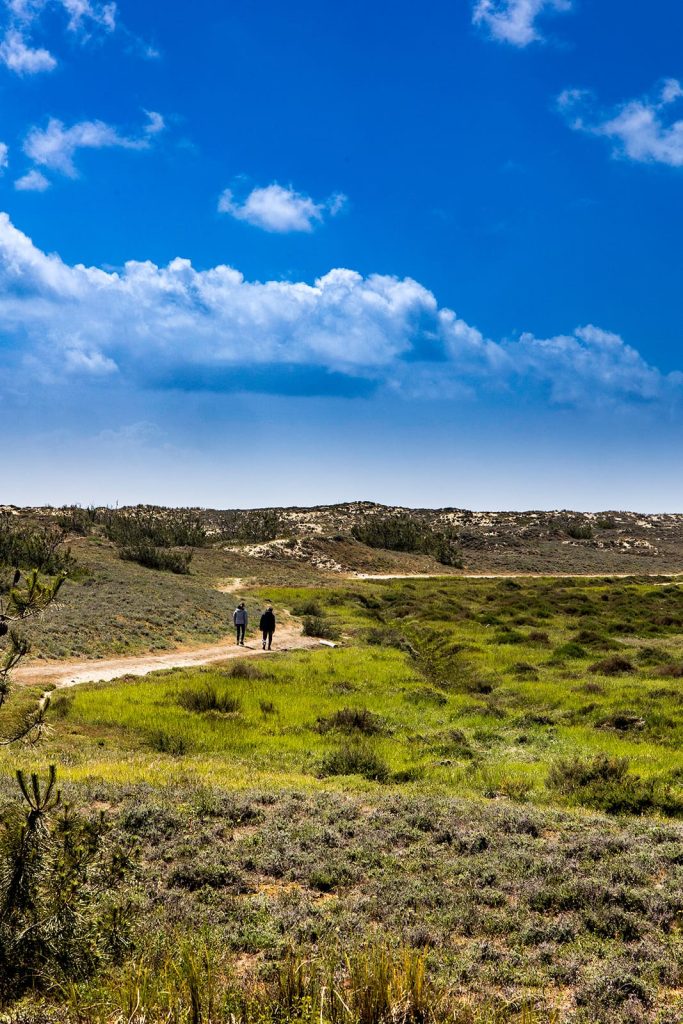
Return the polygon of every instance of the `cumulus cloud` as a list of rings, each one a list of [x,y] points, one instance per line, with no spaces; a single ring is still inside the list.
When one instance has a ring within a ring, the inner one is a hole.
[[[654,95],[628,101],[611,111],[603,111],[598,108],[591,92],[569,88],[559,95],[558,108],[573,129],[609,139],[613,144],[613,155],[644,163],[659,163],[674,167],[683,167],[683,120],[672,117],[672,109],[683,97],[683,88],[677,79],[667,79],[660,86]]]
[[[542,15],[569,11],[572,7],[572,0],[475,0],[473,11],[473,23],[484,25],[494,39],[522,48],[543,38],[536,22]]]
[[[9,148],[7,144],[0,142],[0,176],[8,166],[9,162]]]
[[[512,341],[494,342],[447,308],[440,308],[432,292],[413,280],[334,269],[313,283],[276,281],[248,282],[237,270],[224,265],[201,271],[180,257],[162,268],[151,262],[129,262],[118,272],[65,263],[59,256],[45,254],[0,213],[0,336],[23,363],[24,371],[57,380],[66,375],[124,381],[126,386],[277,389],[284,382],[292,394],[292,373],[325,392],[328,381],[340,393],[367,393],[366,385],[411,397],[453,399],[491,389],[527,390],[560,404],[653,402],[681,394],[682,374],[663,374],[617,336],[592,325],[543,340],[527,333]],[[355,385],[343,391],[343,379]]]
[[[0,62],[10,70],[20,75],[37,73],[52,70],[56,67],[57,61],[48,50],[41,48],[35,48],[28,45],[22,33],[15,29],[9,29],[0,44]]]
[[[242,202],[237,201],[232,190],[228,188],[221,194],[218,205],[219,211],[267,231],[276,233],[309,232],[324,221],[326,215],[335,216],[342,210],[346,202],[346,197],[339,192],[323,202],[315,202],[312,198],[293,189],[274,183],[265,187],[255,187]]]
[[[78,149],[120,148],[132,150],[144,150],[150,147],[152,137],[164,129],[164,121],[160,114],[147,111],[148,123],[139,135],[133,137],[124,135],[116,128],[100,120],[79,122],[67,128],[60,119],[50,118],[45,129],[34,128],[28,133],[23,146],[25,154],[36,164],[71,178],[79,177],[74,160]]]
[[[15,180],[14,186],[17,191],[28,191],[43,192],[50,188],[50,181],[39,171],[34,169],[19,178]]]

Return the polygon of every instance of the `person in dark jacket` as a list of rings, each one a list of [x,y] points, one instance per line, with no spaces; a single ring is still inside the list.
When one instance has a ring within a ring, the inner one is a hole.
[[[244,601],[241,601],[233,613],[233,620],[236,630],[236,644],[244,646],[245,633],[248,622],[248,613]]]
[[[262,632],[263,642],[263,650],[271,649],[273,636],[276,626],[276,620],[272,606],[269,602],[260,619],[260,628]]]

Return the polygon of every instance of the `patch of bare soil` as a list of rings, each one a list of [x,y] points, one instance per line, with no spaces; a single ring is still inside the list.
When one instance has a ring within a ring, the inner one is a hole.
[[[162,654],[86,661],[35,664],[19,667],[13,675],[13,680],[20,685],[50,684],[57,688],[64,688],[88,682],[110,681],[126,675],[141,676],[160,670],[201,666],[239,657],[266,656],[273,653],[319,647],[318,639],[302,636],[299,628],[285,626],[276,631],[273,652],[263,651],[259,638],[252,638],[243,646],[237,646],[232,638],[213,645],[198,648],[182,649]]]

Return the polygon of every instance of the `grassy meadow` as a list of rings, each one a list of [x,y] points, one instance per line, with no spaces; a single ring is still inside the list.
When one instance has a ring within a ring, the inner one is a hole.
[[[317,635],[334,638],[338,647],[265,656],[69,689],[54,693],[41,745],[0,751],[0,799],[11,800],[13,767],[42,770],[54,762],[67,798],[93,815],[104,810],[111,847],[125,851],[128,869],[103,911],[115,918],[115,955],[103,951],[96,971],[28,993],[3,1019],[16,1024],[241,1022],[522,1024],[679,1024],[683,1017],[683,759],[683,588],[671,581],[596,579],[312,581],[296,588],[277,578],[253,582],[246,596],[254,610],[268,597]],[[196,621],[213,622],[205,584],[191,577],[172,585],[203,592]],[[155,584],[170,589],[169,578],[150,572]],[[213,594],[232,605],[235,595]]]

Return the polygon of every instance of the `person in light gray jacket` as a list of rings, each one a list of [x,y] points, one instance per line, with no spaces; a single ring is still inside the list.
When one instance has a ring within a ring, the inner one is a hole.
[[[245,633],[248,622],[248,612],[244,601],[241,601],[233,613],[233,620],[236,630],[236,644],[244,646]]]

